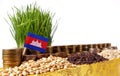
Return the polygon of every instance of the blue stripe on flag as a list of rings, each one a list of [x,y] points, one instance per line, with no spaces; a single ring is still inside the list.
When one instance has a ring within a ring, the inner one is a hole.
[[[29,32],[28,33],[27,37],[28,36],[35,38],[48,42],[48,38],[45,38],[45,37],[34,34],[33,34]]]
[[[46,50],[32,45],[27,44],[23,44],[25,45],[23,46],[33,50],[40,51],[41,53],[45,53],[46,51]]]

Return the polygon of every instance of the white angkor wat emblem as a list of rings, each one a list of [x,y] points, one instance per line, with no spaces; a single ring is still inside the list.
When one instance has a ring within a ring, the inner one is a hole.
[[[39,40],[35,41],[34,40],[29,44],[31,45],[42,48],[41,44],[42,46],[42,44],[37,41]]]

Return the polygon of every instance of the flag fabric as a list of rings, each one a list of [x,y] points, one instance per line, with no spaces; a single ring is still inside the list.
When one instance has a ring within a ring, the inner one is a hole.
[[[46,51],[46,49],[48,45],[48,38],[42,37],[44,36],[40,36],[36,34],[34,34],[29,32],[26,38],[25,42],[24,47],[34,50],[39,51],[42,53],[45,53]]]

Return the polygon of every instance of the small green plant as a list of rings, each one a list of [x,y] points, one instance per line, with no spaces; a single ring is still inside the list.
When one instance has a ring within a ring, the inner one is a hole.
[[[49,39],[48,45],[50,46],[52,42],[53,36],[56,30],[57,26],[57,25],[56,23],[53,27],[52,24],[53,15],[49,12],[51,11],[44,11],[39,8],[41,7],[38,7],[35,3],[34,5],[30,4],[31,5],[27,5],[27,7],[25,9],[21,8],[23,9],[16,8],[18,7],[13,8],[14,14],[12,15],[8,14],[9,19],[12,24],[10,25],[10,29],[11,33],[17,44],[18,49],[19,48],[24,46],[25,39],[28,32],[32,32],[32,33],[40,35],[45,37]]]

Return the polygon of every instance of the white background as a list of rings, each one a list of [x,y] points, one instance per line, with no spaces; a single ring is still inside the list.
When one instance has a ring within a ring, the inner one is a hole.
[[[54,13],[56,14],[54,19],[54,23],[56,19],[58,22],[58,28],[54,36],[54,41],[52,45],[60,45],[77,44],[96,43],[103,43],[107,42],[112,43],[113,46],[118,46],[119,49],[120,47],[120,32],[119,28],[120,24],[120,1],[118,0],[0,0],[0,67],[2,67],[2,49],[16,48],[16,44],[10,33],[8,23],[4,20],[8,18],[7,13],[12,13],[12,12],[11,8],[15,6],[19,8],[22,6],[26,6],[26,4],[35,3],[35,2],[44,10],[49,10]]]

